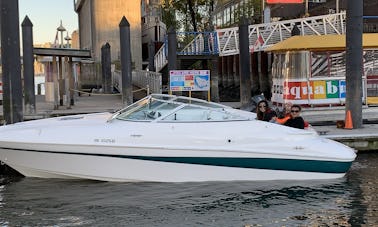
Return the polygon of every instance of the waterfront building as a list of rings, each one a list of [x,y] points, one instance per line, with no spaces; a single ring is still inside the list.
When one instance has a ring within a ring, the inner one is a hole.
[[[75,0],[75,11],[77,12],[79,24],[80,49],[86,49],[91,50],[92,61],[82,62],[81,69],[81,82],[82,86],[97,87],[101,87],[101,69],[100,65],[101,59],[101,47],[107,43],[111,45],[111,60],[114,65],[119,66],[120,58],[120,40],[119,25],[124,15],[130,24],[130,35],[132,63],[133,69],[142,69],[141,20],[141,1],[127,0]]]
[[[212,17],[213,23],[217,28],[222,28],[236,26],[239,22],[240,17],[243,16],[250,20],[250,24],[263,23],[263,9],[265,9],[266,16],[264,16],[264,21],[270,20],[270,21],[294,19],[306,16],[313,16],[329,14],[345,11],[347,7],[347,0],[303,0],[303,2],[299,4],[268,4],[266,0],[218,0]],[[375,16],[375,18],[365,18],[363,24],[364,28],[364,32],[378,32],[378,1],[364,1],[364,16]]]
[[[131,52],[132,62],[132,70],[137,70],[144,69],[148,63],[148,46],[151,41],[155,45],[155,53],[164,42],[164,37],[166,33],[166,27],[161,21],[160,0],[143,0],[139,1],[127,0],[75,0],[75,11],[77,12],[79,20],[79,45],[80,49],[90,49],[92,57],[90,61],[87,60],[81,63],[81,76],[80,80],[82,88],[101,87],[101,69],[100,65],[101,59],[101,48],[104,44],[109,43],[111,48],[111,60],[116,69],[120,69],[120,43],[119,24],[123,16],[125,16],[130,25]],[[72,36],[73,47],[76,37]]]

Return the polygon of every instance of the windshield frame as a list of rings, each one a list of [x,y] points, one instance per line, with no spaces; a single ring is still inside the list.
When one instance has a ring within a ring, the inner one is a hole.
[[[187,97],[162,94],[152,94],[114,113],[109,120],[110,121],[115,119],[124,121],[145,122],[173,122],[177,123],[182,122],[197,122],[242,121],[248,121],[250,118],[233,112],[231,107],[199,99]],[[213,119],[209,117],[203,116],[196,119],[190,119],[191,114],[185,114],[190,118],[182,120],[170,119],[172,115],[184,109],[188,109],[194,113],[202,112],[204,114],[209,113],[217,114],[217,118]],[[145,108],[152,103],[152,107]],[[132,117],[129,117],[133,114],[136,114]],[[170,106],[169,109],[165,107]]]

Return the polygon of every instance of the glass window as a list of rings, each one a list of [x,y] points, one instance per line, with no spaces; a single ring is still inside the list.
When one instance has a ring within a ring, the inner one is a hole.
[[[287,52],[286,56],[285,57],[285,64],[284,66],[285,74],[284,74],[286,78],[295,79],[305,79],[309,77],[309,52],[307,51],[298,51],[294,52]]]
[[[280,79],[283,78],[282,70],[283,66],[283,61],[281,60],[285,58],[284,54],[280,53],[275,53],[273,58],[272,69],[272,77],[276,79]]]
[[[239,120],[247,120],[247,118],[234,114],[233,114],[229,112],[224,109],[219,109],[203,108],[199,106],[193,105],[188,105],[170,114],[162,119],[164,121],[180,121],[184,122],[197,121],[218,121]]]
[[[151,121],[161,116],[170,112],[176,108],[180,106],[180,104],[162,102],[162,101],[151,98],[152,99],[147,99],[141,102],[138,102],[134,104],[136,105],[132,105],[127,108],[123,109],[115,118],[119,120],[132,120]]]

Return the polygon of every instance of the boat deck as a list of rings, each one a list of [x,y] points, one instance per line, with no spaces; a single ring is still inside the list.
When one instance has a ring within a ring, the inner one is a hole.
[[[360,151],[378,151],[378,107],[374,106],[364,106],[362,111],[364,124],[362,128],[358,129],[342,129],[336,127],[336,122],[341,121],[345,119],[345,111],[344,107],[304,108],[302,115],[304,119],[311,123],[313,127],[321,136],[339,141]],[[115,95],[85,94],[87,95],[77,96],[75,100],[75,105],[70,108],[66,108],[64,105],[55,110],[52,102],[46,102],[44,95],[36,95],[36,114],[24,114],[24,120],[31,120],[57,116],[101,112],[113,112],[123,107],[122,101],[120,95]],[[233,107],[237,106],[237,103],[222,103]],[[3,108],[0,108],[0,117],[3,118]]]

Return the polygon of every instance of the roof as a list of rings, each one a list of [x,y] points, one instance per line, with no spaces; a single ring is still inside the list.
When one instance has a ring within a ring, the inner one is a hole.
[[[314,50],[318,51],[325,50],[345,50],[346,36],[345,34],[343,35],[312,35],[298,36],[294,36],[278,43],[266,49],[265,51],[270,52],[275,52],[299,50]],[[372,48],[378,48],[378,33],[364,33],[363,36],[363,48],[367,49]]]
[[[64,57],[66,56],[71,57],[90,58],[91,58],[91,54],[90,50],[75,49],[67,48],[33,48],[33,52],[35,55],[44,56],[60,56]]]

